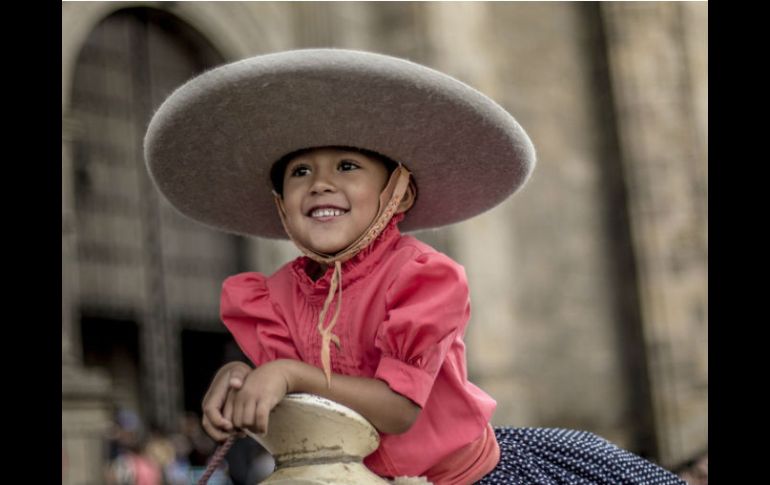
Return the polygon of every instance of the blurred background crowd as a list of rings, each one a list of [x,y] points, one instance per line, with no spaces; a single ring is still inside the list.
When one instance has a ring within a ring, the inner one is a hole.
[[[216,448],[216,443],[207,436],[200,425],[200,416],[195,413],[186,413],[175,428],[170,431],[146,425],[135,412],[125,409],[115,412],[115,418],[106,437],[106,467],[104,471],[104,480],[107,485],[187,485],[198,482]],[[210,485],[255,485],[273,471],[274,465],[272,458],[256,441],[249,439],[239,439],[227,453],[226,459],[209,480]]]

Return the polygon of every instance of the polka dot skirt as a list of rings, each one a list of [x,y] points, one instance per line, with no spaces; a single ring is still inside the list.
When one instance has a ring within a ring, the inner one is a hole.
[[[476,485],[508,484],[524,485],[686,485],[685,481],[668,471],[589,432],[563,429],[539,428],[494,428],[500,448],[501,459],[495,469],[479,481]]]

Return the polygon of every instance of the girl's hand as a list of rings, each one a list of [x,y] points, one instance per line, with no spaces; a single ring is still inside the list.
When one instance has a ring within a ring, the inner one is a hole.
[[[250,366],[242,362],[231,362],[222,366],[215,376],[203,400],[202,407],[203,412],[202,425],[207,434],[217,442],[225,441],[233,431],[232,414],[234,392],[241,388],[245,378],[251,370]]]
[[[246,377],[241,388],[234,392],[232,415],[232,424],[238,428],[248,428],[258,434],[267,433],[269,416],[270,412],[283,398],[290,390],[290,367],[282,359],[266,363],[251,371]]]

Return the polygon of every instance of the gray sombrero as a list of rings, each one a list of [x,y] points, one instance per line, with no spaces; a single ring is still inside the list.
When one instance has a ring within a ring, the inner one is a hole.
[[[172,205],[183,214],[199,222],[227,232],[271,238],[287,238],[273,200],[270,167],[284,155],[303,148],[327,146],[351,146],[375,151],[403,164],[411,171],[418,189],[417,200],[398,227],[404,231],[438,227],[468,219],[499,204],[524,184],[535,166],[535,151],[530,139],[513,117],[491,99],[456,79],[411,61],[367,52],[333,49],[311,49],[282,52],[254,57],[217,67],[187,82],[170,95],[152,117],[145,139],[145,155],[151,178]]]

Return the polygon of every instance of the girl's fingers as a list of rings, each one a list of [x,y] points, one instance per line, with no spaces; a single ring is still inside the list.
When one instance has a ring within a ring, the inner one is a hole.
[[[253,428],[255,424],[255,410],[258,403],[257,399],[253,398],[251,399],[245,399],[242,412],[242,417],[243,423],[241,427]]]
[[[218,428],[224,428],[227,424],[227,420],[222,416],[221,411],[222,404],[221,401],[212,399],[204,403],[203,407],[203,411],[204,419],[206,419],[214,426]]]
[[[271,411],[275,404],[263,399],[256,407],[255,414],[255,429],[258,434],[266,434],[268,430],[269,415]]]
[[[236,396],[233,401],[232,410],[232,424],[237,428],[243,428],[243,421],[242,417],[243,413],[243,407],[244,403],[239,399]]]
[[[212,425],[211,421],[205,416],[202,421],[202,426],[207,434],[213,439],[218,442],[224,441],[229,437],[229,433],[224,432]]]
[[[202,408],[204,415],[208,417],[213,425],[222,428],[225,424],[221,411],[228,395],[229,391],[229,385],[226,376],[218,375],[212,383],[203,399]]]
[[[248,369],[244,367],[236,367],[230,371],[228,383],[231,388],[240,389],[243,385],[244,380],[251,369]]]
[[[208,405],[216,405],[216,402],[220,404],[224,401],[224,397],[227,391],[227,385],[222,385],[222,383],[215,380],[211,385],[207,391],[205,395],[202,404],[203,409]]]
[[[226,422],[224,427],[229,430],[233,430],[233,411],[234,403],[233,405],[234,398],[232,390],[228,392],[227,400],[226,399],[223,411],[223,417]]]

